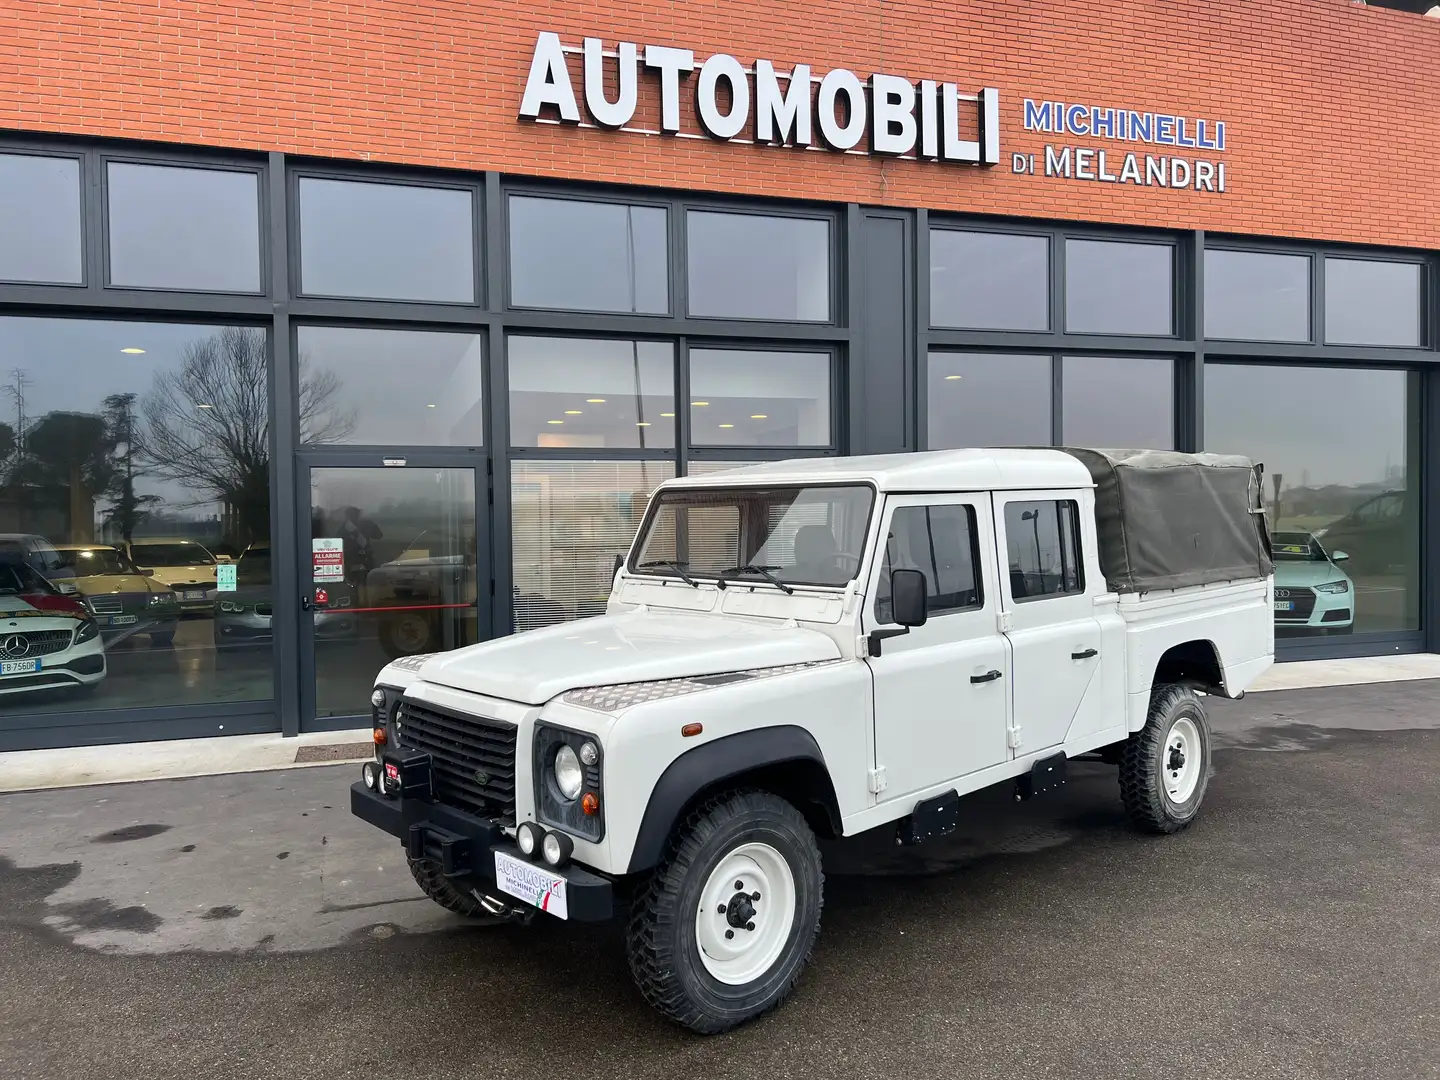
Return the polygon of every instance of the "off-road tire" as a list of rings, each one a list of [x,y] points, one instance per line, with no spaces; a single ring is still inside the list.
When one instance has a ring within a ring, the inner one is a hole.
[[[1154,688],[1145,726],[1131,735],[1123,747],[1119,768],[1119,777],[1123,804],[1134,825],[1143,831],[1158,834],[1172,834],[1189,826],[1197,816],[1207,788],[1211,761],[1211,736],[1203,704],[1195,691],[1183,686],[1163,685]],[[1192,793],[1182,802],[1173,801],[1165,785],[1169,737],[1178,720],[1190,720],[1198,734],[1202,758],[1197,764],[1199,774]]]
[[[416,882],[429,898],[442,907],[461,916],[489,921],[499,921],[496,917],[485,911],[478,898],[471,893],[457,888],[452,881],[444,876],[439,864],[433,860],[407,858],[410,870]]]
[[[766,791],[734,791],[710,798],[695,808],[676,828],[662,861],[640,886],[632,899],[626,947],[632,974],[644,998],[666,1018],[701,1034],[721,1033],[776,1008],[793,989],[809,959],[819,931],[824,881],[821,858],[814,834],[802,814],[787,801]],[[707,878],[733,850],[751,843],[767,844],[781,854],[794,880],[795,911],[786,941],[776,960],[762,974],[744,985],[729,985],[712,976],[702,960],[696,927],[696,915]]]

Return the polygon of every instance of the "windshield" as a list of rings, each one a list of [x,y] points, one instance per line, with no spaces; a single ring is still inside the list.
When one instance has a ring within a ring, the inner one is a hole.
[[[42,594],[49,595],[58,595],[58,591],[33,570],[22,564],[7,561],[0,563],[0,595]]]
[[[1321,562],[1328,561],[1327,555],[1320,543],[1311,533],[1286,533],[1282,532],[1274,535],[1272,542],[1273,557],[1278,562],[1305,562],[1314,561]]]
[[[133,574],[137,571],[123,553],[114,548],[102,547],[97,548],[62,551],[62,557],[67,565],[73,567],[75,575],[79,577],[128,574]]]
[[[709,579],[725,578],[728,584],[777,582],[841,587],[857,576],[875,492],[863,486],[788,487],[670,490],[658,494],[630,569],[635,573]]]
[[[161,544],[137,543],[131,546],[133,555],[137,565],[151,567],[175,567],[197,565],[213,565],[215,560],[208,551],[198,544],[191,543],[181,544],[177,543]]]

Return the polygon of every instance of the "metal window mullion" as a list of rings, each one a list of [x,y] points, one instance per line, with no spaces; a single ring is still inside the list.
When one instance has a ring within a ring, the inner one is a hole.
[[[914,283],[913,293],[915,354],[914,395],[914,414],[915,450],[929,449],[929,364],[932,285],[930,230],[930,213],[924,208],[915,211],[914,224],[915,234],[913,263]]]
[[[485,436],[489,451],[492,484],[490,493],[491,567],[494,597],[491,607],[491,635],[497,637],[510,633],[513,628],[513,531],[511,519],[511,463],[515,456],[510,441],[508,378],[508,344],[503,320],[496,314],[489,322],[485,345],[485,358],[488,374]]]
[[[677,458],[677,475],[684,475],[688,472],[692,443],[690,347],[688,338],[681,336],[677,341],[674,349],[675,363],[674,393],[675,397],[675,434]]]

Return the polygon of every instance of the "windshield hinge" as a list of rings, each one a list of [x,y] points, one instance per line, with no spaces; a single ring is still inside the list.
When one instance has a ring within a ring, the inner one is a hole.
[[[871,793],[878,794],[884,791],[888,785],[885,767],[880,767],[868,772],[868,788]]]
[[[856,654],[858,658],[865,659],[870,656],[869,641],[869,636],[862,634],[856,638]]]

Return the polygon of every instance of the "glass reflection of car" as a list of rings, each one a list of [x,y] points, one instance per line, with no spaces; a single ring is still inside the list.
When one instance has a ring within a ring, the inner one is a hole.
[[[73,574],[56,548],[46,537],[35,534],[12,533],[0,535],[0,558],[11,559],[23,562],[51,582],[64,595],[76,595],[77,589]]]
[[[153,570],[156,578],[175,592],[184,612],[210,612],[216,596],[217,581],[216,568],[218,560],[205,546],[191,539],[143,538],[131,541],[128,552],[135,565],[143,570]]]
[[[77,600],[62,594],[56,586],[25,562],[12,555],[0,555],[0,696],[47,690],[67,690],[86,694],[105,678],[106,660],[98,624]]]
[[[222,657],[227,650],[268,644],[272,640],[273,602],[272,549],[267,541],[250,545],[235,562],[236,589],[217,594],[214,606],[214,644]],[[357,631],[356,594],[353,586],[341,581],[315,584],[312,616],[316,640],[346,639],[355,637]]]
[[[365,578],[365,607],[391,609],[379,613],[377,632],[382,648],[391,659],[472,644],[477,628],[463,625],[460,631],[468,640],[446,640],[445,630],[453,625],[456,610],[467,620],[476,618],[476,570],[473,556],[466,554],[435,555],[416,551],[419,536],[396,558],[369,571]],[[473,544],[464,549],[473,552]]]
[[[81,603],[95,618],[106,644],[110,645],[142,633],[147,634],[152,645],[163,647],[173,643],[181,611],[179,600],[171,589],[155,579],[154,574],[137,568],[123,551],[112,545],[62,545],[57,549],[73,572]]]
[[[1412,510],[1414,503],[1405,490],[1395,490],[1376,495],[1359,504],[1348,514],[1315,531],[1314,535],[1332,549],[1341,548],[1350,553],[1352,571],[1362,576],[1401,574],[1414,567],[1418,559],[1418,531]]]
[[[1349,634],[1353,628],[1355,592],[1353,580],[1338,565],[1349,557],[1344,551],[1327,552],[1317,537],[1307,532],[1278,532],[1272,539],[1275,568],[1275,621],[1277,629],[1332,634]]]

